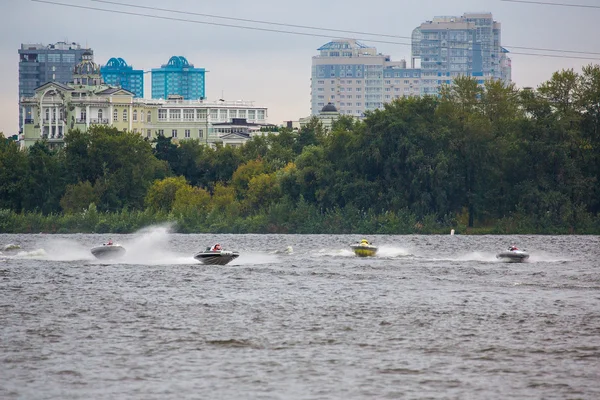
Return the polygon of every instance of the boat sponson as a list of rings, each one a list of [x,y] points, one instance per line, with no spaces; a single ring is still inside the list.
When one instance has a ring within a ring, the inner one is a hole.
[[[529,254],[525,252],[519,251],[506,251],[500,253],[496,255],[496,258],[507,261],[514,262],[522,262],[528,259],[529,258]]]
[[[91,252],[96,258],[101,259],[117,258],[125,254],[127,250],[120,245],[101,245],[103,246],[98,246],[91,249]]]
[[[359,244],[355,245],[352,245],[351,247],[356,255],[360,257],[364,257],[375,256],[377,252],[378,248],[374,246],[370,245],[366,245]]]
[[[225,265],[240,256],[238,252],[226,251],[206,251],[198,253],[193,257],[197,260],[206,265]]]

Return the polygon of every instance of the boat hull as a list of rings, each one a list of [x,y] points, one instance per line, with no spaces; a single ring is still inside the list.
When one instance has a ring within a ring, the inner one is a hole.
[[[115,259],[123,256],[127,251],[120,245],[101,245],[91,249],[91,253],[98,259]]]
[[[239,257],[239,253],[232,251],[226,251],[205,251],[197,253],[194,257],[197,260],[206,265],[225,265],[235,259]]]
[[[511,262],[515,263],[524,262],[529,258],[529,254],[525,252],[521,251],[506,251],[500,253],[496,255],[496,258],[502,261],[507,262]]]
[[[354,252],[356,256],[363,257],[371,257],[376,255],[378,248],[374,246],[370,245],[364,245],[359,244],[355,245],[351,245],[351,247]]]

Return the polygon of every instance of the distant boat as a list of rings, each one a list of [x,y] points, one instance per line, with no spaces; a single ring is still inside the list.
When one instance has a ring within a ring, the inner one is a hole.
[[[211,247],[207,247],[206,250],[197,253],[194,257],[197,260],[206,265],[225,265],[235,259],[239,257],[239,253],[235,251],[219,250],[211,250]]]
[[[512,262],[516,263],[525,261],[529,258],[529,254],[527,252],[520,250],[514,246],[510,246],[507,250],[497,254],[496,258],[502,261],[508,262]]]
[[[123,256],[126,252],[125,248],[118,244],[112,244],[106,243],[99,246],[97,246],[91,249],[91,253],[98,259],[115,259]]]
[[[5,245],[2,249],[2,251],[6,252],[10,251],[14,251],[22,249],[21,248],[21,246],[16,244],[11,244],[13,243]]]
[[[375,256],[379,248],[368,242],[365,238],[360,242],[355,244],[351,244],[350,246],[356,255],[360,257],[366,257]]]

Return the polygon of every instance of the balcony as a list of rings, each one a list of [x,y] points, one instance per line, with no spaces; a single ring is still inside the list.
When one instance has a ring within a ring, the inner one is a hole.
[[[90,124],[109,124],[109,119],[107,118],[100,119],[96,118],[97,119],[90,119]],[[85,121],[84,122],[85,124]]]
[[[32,124],[34,123],[34,119],[30,118],[26,119],[25,120],[25,124]]]

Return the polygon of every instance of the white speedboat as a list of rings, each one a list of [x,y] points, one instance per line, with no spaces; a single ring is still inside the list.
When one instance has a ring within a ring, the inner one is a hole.
[[[209,247],[205,250],[194,255],[195,259],[206,265],[225,265],[227,264],[236,258],[239,257],[239,253],[235,251],[219,250],[213,250]]]
[[[375,256],[379,248],[368,242],[365,238],[361,242],[354,244],[350,245],[355,254],[360,257],[366,257]]]
[[[106,243],[99,246],[97,246],[91,249],[91,253],[98,259],[115,259],[123,256],[126,252],[125,248],[118,244],[112,244]]]
[[[526,261],[529,257],[528,253],[515,247],[516,246],[510,246],[507,250],[497,254],[496,257],[498,259],[505,262],[522,262]]]
[[[16,244],[11,244],[13,243],[3,246],[2,251],[5,252],[16,251],[21,249],[21,246]]]

